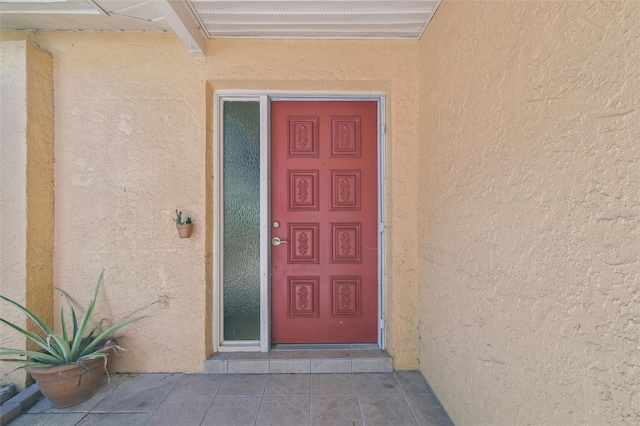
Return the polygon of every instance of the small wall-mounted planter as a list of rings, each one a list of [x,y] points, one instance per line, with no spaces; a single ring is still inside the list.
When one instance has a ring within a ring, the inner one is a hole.
[[[176,208],[176,217],[174,220],[180,238],[189,238],[193,231],[193,225],[190,217],[187,217],[186,221],[182,221],[182,211],[178,211]]]
[[[176,226],[180,238],[188,238],[192,235],[193,229],[193,224],[191,223],[187,223],[189,224],[177,225]]]

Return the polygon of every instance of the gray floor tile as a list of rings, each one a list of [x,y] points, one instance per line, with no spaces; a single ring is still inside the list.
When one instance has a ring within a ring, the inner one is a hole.
[[[310,351],[297,351],[275,351],[271,353],[271,360],[280,360],[285,359],[289,360],[296,359],[304,359],[308,360],[310,357]]]
[[[295,396],[265,396],[262,401],[256,424],[257,425],[270,425],[279,426],[290,425],[295,426],[308,425],[310,420],[309,403],[309,397]]]
[[[356,393],[355,385],[352,374],[317,374],[311,376],[311,395],[355,395]]]
[[[228,375],[218,393],[218,396],[262,396],[264,392],[268,378],[268,375],[264,374],[240,374],[238,375]]]
[[[356,390],[358,394],[401,394],[400,386],[394,374],[394,373],[365,373],[361,374],[355,374],[353,375],[356,386]]]
[[[391,358],[389,354],[387,352],[380,350],[353,350],[355,351],[351,351],[351,356],[354,358]]]
[[[77,426],[145,426],[153,414],[154,413],[89,413],[84,418]]]
[[[227,360],[234,354],[231,352],[217,352],[208,357],[208,360]]]
[[[255,423],[260,405],[261,397],[217,397],[211,405],[202,423],[202,426],[241,426],[252,425]]]
[[[148,423],[149,426],[196,426],[200,425],[213,401],[213,397],[191,397],[189,398],[168,398],[162,403]]]
[[[319,359],[311,358],[311,373],[351,373],[351,359]]]
[[[310,359],[271,359],[269,363],[269,372],[273,374],[290,373],[310,373]]]
[[[99,413],[136,412],[151,412],[155,411],[171,392],[180,379],[183,374],[132,374],[103,399],[92,411]]]
[[[203,374],[228,374],[228,360],[206,360],[204,363],[204,369]]]
[[[399,425],[404,426],[416,424],[411,410],[405,399],[402,395],[374,394],[370,395],[357,395],[361,409],[363,420],[366,425],[377,425],[384,426]]]
[[[271,357],[269,352],[235,352],[230,356],[229,360],[233,361],[242,360],[267,360]]]
[[[407,394],[405,395],[411,409],[419,425],[440,426],[453,426],[453,423],[443,407],[436,397],[432,394],[422,393],[424,394]]]
[[[358,401],[356,396],[312,396],[310,405],[311,417],[311,425],[343,425],[347,426],[362,425],[362,418]]]
[[[392,360],[389,358],[385,358],[379,357],[377,358],[362,358],[358,359],[354,358],[352,361],[352,372],[355,373],[384,372],[393,372],[392,364]]]
[[[419,370],[407,370],[403,371],[396,371],[395,373],[403,391],[406,393],[429,393],[433,394],[433,392],[422,375]]]
[[[227,366],[229,374],[264,374],[269,373],[269,360],[242,360],[240,361],[230,360]]]
[[[134,374],[113,376],[111,385],[104,384],[92,399],[75,407],[55,410],[47,400],[41,401],[11,424],[16,426],[37,425],[83,426],[100,425],[174,425],[178,426],[201,425],[317,425],[332,424],[349,426],[360,425],[422,425],[453,426],[452,421],[419,371],[400,371],[393,373],[299,374],[250,374],[228,375],[184,374]],[[321,361],[352,363],[352,359],[325,358]],[[353,358],[354,363],[369,358]],[[305,362],[304,357],[292,359]],[[370,359],[384,360],[385,356]]]
[[[55,408],[49,399],[43,398],[28,410],[28,413],[71,413],[75,412],[82,413],[86,413],[90,411],[112,391],[125,380],[130,375],[124,374],[110,374],[109,378],[105,375],[100,386],[95,394],[88,400],[74,406],[62,409]]]
[[[215,397],[225,378],[223,375],[200,374],[184,374],[180,379],[169,396],[170,397]]]
[[[309,352],[312,359],[340,358],[351,359],[351,351],[347,350],[314,350]]]
[[[288,395],[293,396],[308,396],[310,393],[310,374],[273,374],[269,376],[265,395],[278,396],[284,396]]]
[[[74,425],[81,421],[87,414],[85,413],[39,413],[33,414],[25,413],[9,424],[12,426],[67,426]]]

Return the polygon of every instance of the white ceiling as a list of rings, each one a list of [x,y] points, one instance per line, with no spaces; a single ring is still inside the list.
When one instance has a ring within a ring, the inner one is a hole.
[[[438,6],[441,0],[396,1],[340,0],[234,0],[230,1],[214,0],[0,0],[0,28],[4,30],[55,31],[115,31],[122,32],[157,31],[176,32],[194,55],[202,55],[206,38],[240,37],[257,38],[396,38],[419,39]]]

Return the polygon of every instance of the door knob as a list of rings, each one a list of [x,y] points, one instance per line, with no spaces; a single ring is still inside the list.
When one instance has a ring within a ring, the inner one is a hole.
[[[288,243],[288,241],[281,240],[279,237],[274,237],[272,240],[272,245],[275,246],[279,246],[281,244]]]

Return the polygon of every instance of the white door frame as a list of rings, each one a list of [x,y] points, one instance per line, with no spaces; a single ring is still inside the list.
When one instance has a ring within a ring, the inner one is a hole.
[[[386,151],[385,128],[385,117],[386,111],[385,94],[378,92],[310,92],[288,91],[232,90],[215,90],[214,95],[213,120],[215,130],[213,136],[213,258],[213,313],[212,317],[213,345],[215,352],[245,351],[268,352],[271,345],[270,326],[271,322],[270,287],[270,254],[271,250],[270,237],[270,102],[283,100],[292,101],[376,101],[378,105],[378,271],[378,347],[386,349],[385,322],[385,184],[386,179],[385,156]],[[225,101],[252,101],[260,103],[260,272],[260,339],[255,341],[223,341],[223,252],[222,248],[224,227],[221,209],[223,198],[223,168],[222,149],[223,133],[222,106]]]

